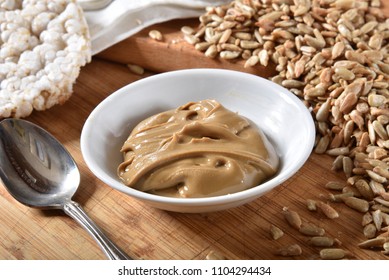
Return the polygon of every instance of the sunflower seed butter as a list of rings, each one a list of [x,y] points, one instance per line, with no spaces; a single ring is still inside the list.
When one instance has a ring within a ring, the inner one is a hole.
[[[209,197],[235,193],[255,186],[274,176],[279,166],[279,158],[274,148],[260,129],[247,119],[227,109],[215,100],[204,100],[197,102],[191,102],[177,108],[151,116],[138,124],[131,133],[121,149],[124,159],[118,168],[118,174],[125,185],[142,191],[164,196],[189,198],[196,197]]]

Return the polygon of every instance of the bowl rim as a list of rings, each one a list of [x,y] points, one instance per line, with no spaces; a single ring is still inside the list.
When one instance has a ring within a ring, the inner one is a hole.
[[[99,179],[110,187],[138,199],[145,201],[157,203],[164,203],[176,206],[193,206],[220,205],[249,199],[251,197],[256,197],[278,186],[294,175],[306,162],[311,154],[315,140],[315,127],[313,119],[309,111],[300,99],[287,89],[265,78],[249,73],[227,69],[199,68],[191,69],[176,70],[160,73],[137,80],[126,85],[113,92],[99,103],[92,111],[86,120],[81,131],[80,144],[81,152],[85,162],[92,173]],[[117,99],[119,99],[128,92],[137,87],[141,87],[145,84],[163,79],[175,78],[192,75],[199,75],[208,76],[212,75],[239,76],[243,79],[256,79],[274,88],[277,93],[282,95],[296,105],[307,118],[308,130],[306,150],[300,154],[298,163],[285,174],[279,174],[265,182],[251,188],[235,193],[211,197],[191,198],[178,198],[161,196],[140,191],[129,187],[112,179],[109,175],[106,175],[104,170],[97,165],[94,161],[87,144],[88,135],[91,133],[93,120],[106,105]],[[272,182],[277,179],[276,183]]]

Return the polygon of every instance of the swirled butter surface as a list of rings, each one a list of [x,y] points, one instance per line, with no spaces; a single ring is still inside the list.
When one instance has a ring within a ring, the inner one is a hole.
[[[279,164],[279,158],[274,148],[259,128],[247,119],[227,109],[215,100],[204,100],[197,102],[191,102],[177,108],[154,115],[142,121],[135,127],[122,147],[121,151],[125,158],[118,168],[118,173],[124,184],[142,191],[165,196],[181,197],[185,198],[218,196],[238,192],[255,186],[270,178],[277,172]]]

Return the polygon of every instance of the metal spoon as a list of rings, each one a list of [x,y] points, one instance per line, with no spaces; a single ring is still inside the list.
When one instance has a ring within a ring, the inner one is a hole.
[[[80,173],[74,160],[66,149],[51,135],[47,131],[32,123],[24,120],[16,119],[6,119],[0,122],[0,177],[7,189],[16,200],[28,206],[44,209],[61,209],[86,229],[97,242],[109,259],[131,259],[115,245],[88,216],[79,204],[71,200],[72,197],[77,190],[80,180]]]

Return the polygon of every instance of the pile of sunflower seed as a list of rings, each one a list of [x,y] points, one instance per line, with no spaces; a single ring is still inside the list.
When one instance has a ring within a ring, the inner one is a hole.
[[[200,23],[199,28],[182,27],[184,39],[208,57],[226,59],[233,61],[245,60],[245,67],[250,67],[274,65],[278,74],[270,79],[288,89],[301,99],[311,111],[316,125],[317,137],[314,152],[320,154],[327,154],[334,157],[332,169],[344,172],[346,178],[344,182],[331,182],[325,187],[332,191],[329,201],[339,201],[364,214],[361,223],[368,243],[359,244],[361,248],[381,248],[384,254],[389,254],[389,110],[388,106],[389,66],[389,20],[383,15],[380,0],[235,0],[226,5],[207,8],[206,12],[199,17]]]

